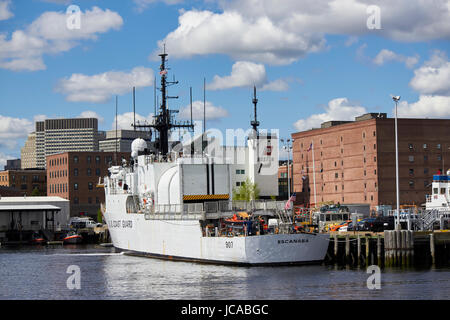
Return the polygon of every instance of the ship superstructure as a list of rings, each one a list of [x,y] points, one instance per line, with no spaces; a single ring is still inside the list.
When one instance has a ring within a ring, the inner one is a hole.
[[[276,134],[258,132],[256,116],[256,88],[253,101],[255,106],[255,119],[252,123],[253,129],[248,136],[247,147],[216,147],[214,155],[205,151],[202,137],[201,152],[185,152],[186,148],[171,150],[168,141],[170,129],[180,127],[193,130],[192,123],[175,123],[166,105],[167,70],[165,64],[167,55],[165,51],[161,56],[162,61],[160,70],[161,80],[162,104],[153,124],[146,126],[158,132],[157,153],[149,153],[145,140],[137,139],[132,143],[132,158],[130,162],[110,167],[110,176],[104,178],[106,201],[103,210],[114,247],[132,254],[171,259],[252,265],[267,264],[316,263],[324,259],[328,245],[328,235],[303,231],[296,222],[295,216],[285,209],[285,201],[261,200],[239,201],[233,198],[233,189],[239,186],[236,175],[243,175],[262,188],[259,194],[268,196],[277,192],[277,173],[272,171],[272,162],[278,164],[278,147]]]

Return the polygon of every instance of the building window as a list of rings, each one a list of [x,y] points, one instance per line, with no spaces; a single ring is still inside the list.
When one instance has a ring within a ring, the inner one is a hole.
[[[428,161],[428,155],[424,155],[424,161]]]
[[[79,202],[79,201],[78,197],[75,197],[74,200],[74,204],[78,204]]]
[[[437,156],[437,160],[440,161],[442,160],[442,155],[440,154],[438,155]]]
[[[237,187],[241,186],[241,182],[236,182],[236,186],[239,186]]]
[[[79,157],[78,156],[74,156],[73,160],[74,158],[74,163],[78,163],[79,161]]]
[[[337,162],[336,161],[334,162],[335,168],[337,166]]]
[[[335,173],[335,178],[338,178],[338,173]]]
[[[362,135],[363,138],[365,138],[365,132],[363,132]]]
[[[27,185],[26,184],[22,184],[21,186],[21,190],[26,190],[27,189]]]
[[[414,162],[414,156],[409,156],[408,158],[409,162]]]
[[[412,176],[414,175],[414,169],[409,169],[409,175]]]
[[[91,176],[92,175],[92,171],[91,168],[87,168],[87,176]]]
[[[423,149],[426,150],[427,149],[427,145],[425,142],[423,145]]]
[[[373,195],[371,195],[371,201],[373,201]]]
[[[96,176],[100,176],[101,174],[101,172],[99,168],[96,168]]]
[[[100,164],[100,159],[101,161],[100,156],[96,156],[95,159],[96,164]]]
[[[376,168],[374,171],[374,175],[378,174],[377,173]]]
[[[88,182],[88,188],[89,190],[93,190],[93,183],[92,182]]]
[[[437,149],[440,150],[441,148],[441,144],[437,144]]]
[[[440,193],[441,195],[445,195],[445,189],[447,188],[440,188]]]
[[[424,168],[424,174],[428,174],[429,170],[428,168]]]
[[[74,183],[74,190],[78,190],[78,183]]]
[[[335,191],[337,191],[337,184],[335,187]]]
[[[428,180],[424,180],[424,188],[427,188],[429,184]]]
[[[376,150],[376,144],[374,144],[374,150]]]
[[[88,197],[88,203],[91,204],[92,204],[92,198],[90,197]]]
[[[376,162],[376,157],[374,157],[374,162]]]
[[[366,170],[364,170],[364,176],[366,176]]]
[[[87,163],[90,164],[91,162],[91,156],[87,156]]]
[[[409,184],[410,188],[414,188],[414,180],[409,180]]]
[[[78,168],[74,168],[74,176],[78,176]]]
[[[413,148],[413,144],[409,143],[411,144],[408,145],[410,151],[411,150],[412,152]]]
[[[100,202],[99,197],[96,197],[96,204],[99,204]]]
[[[22,182],[26,182],[26,176],[22,176]]]

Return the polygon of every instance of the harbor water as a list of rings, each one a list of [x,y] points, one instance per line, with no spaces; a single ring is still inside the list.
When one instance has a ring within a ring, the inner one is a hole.
[[[52,300],[97,299],[128,299],[173,300],[183,299],[194,300],[270,300],[341,299],[345,300],[360,299],[448,299],[450,290],[450,268],[405,269],[395,268],[380,270],[381,289],[368,289],[367,279],[371,276],[365,268],[346,268],[322,265],[308,266],[264,267],[243,267],[212,265],[170,261],[130,256],[115,252],[114,248],[107,248],[96,245],[82,246],[68,245],[66,246],[4,247],[0,248],[0,299],[48,299]],[[79,270],[79,287],[74,288],[68,284],[74,275],[74,267]]]

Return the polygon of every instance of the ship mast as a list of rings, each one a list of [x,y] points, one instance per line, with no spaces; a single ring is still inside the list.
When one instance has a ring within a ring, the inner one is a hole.
[[[162,156],[166,156],[168,154],[169,146],[169,134],[172,129],[177,128],[187,128],[192,131],[194,128],[192,121],[183,123],[173,120],[172,114],[178,113],[178,110],[170,110],[167,106],[167,99],[178,99],[178,96],[173,97],[167,96],[167,86],[178,84],[178,81],[167,81],[166,59],[168,55],[165,51],[165,45],[164,47],[164,52],[158,55],[161,57],[160,73],[161,79],[161,89],[160,87],[162,102],[158,114],[154,116],[155,119],[153,124],[135,125],[135,127],[144,128],[148,128],[156,130],[159,134],[159,141],[158,148],[159,152]]]
[[[254,86],[254,96],[252,101],[254,105],[254,119],[255,120],[251,121],[251,127],[252,125],[254,132],[255,130],[256,135],[258,135],[258,127],[260,124],[258,120],[257,122],[257,106],[258,100],[256,97],[256,86]]]

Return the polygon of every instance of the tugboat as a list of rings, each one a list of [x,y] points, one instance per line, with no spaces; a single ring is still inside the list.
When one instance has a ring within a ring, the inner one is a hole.
[[[63,239],[64,244],[78,244],[82,243],[83,239],[83,237],[75,232],[76,231],[69,231]]]

